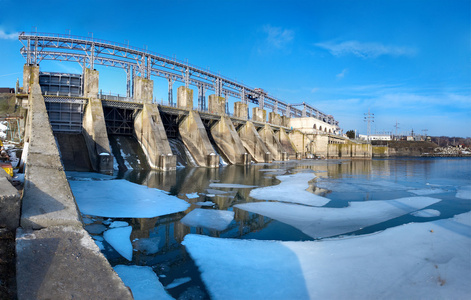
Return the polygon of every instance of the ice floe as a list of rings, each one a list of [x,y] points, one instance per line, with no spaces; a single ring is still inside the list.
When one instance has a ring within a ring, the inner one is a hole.
[[[314,206],[322,206],[326,204],[330,201],[329,199],[306,191],[309,187],[309,181],[316,177],[313,173],[296,173],[298,174],[278,176],[276,178],[282,182],[278,185],[254,189],[250,193],[250,197],[263,200],[271,200],[294,203],[297,203]]]
[[[124,227],[129,226],[128,222],[122,221],[113,221],[109,226],[110,230],[112,228]]]
[[[232,221],[234,217],[234,211],[227,211],[210,209],[206,209],[196,208],[180,220],[180,222],[188,226],[195,227],[202,227],[221,231],[226,229]]]
[[[416,195],[422,196],[427,195],[437,194],[447,192],[441,189],[418,189],[416,190],[409,190],[407,191]]]
[[[468,186],[463,186],[459,188],[456,194],[457,199],[458,198],[465,199],[471,199],[471,185],[466,185]]]
[[[198,198],[199,196],[197,192],[194,193],[186,194],[187,198],[190,199]]]
[[[469,277],[471,273],[471,261],[468,256],[471,245],[471,212],[453,218],[421,223],[412,223],[391,228],[379,233],[348,238],[303,242],[291,242],[223,239],[191,234],[186,236],[183,243],[201,271],[203,280],[210,294],[212,299],[468,299],[471,292]]]
[[[237,184],[225,183],[214,183],[214,182],[209,184],[209,187],[214,188],[253,188],[258,186],[250,185]]]
[[[104,246],[102,242],[103,241],[94,240],[96,244],[101,251],[105,250]]]
[[[421,210],[414,212],[412,212],[411,215],[418,217],[426,217],[424,218],[431,217],[436,217],[440,216],[440,211],[432,209],[423,209],[425,210]]]
[[[67,171],[66,173],[66,177],[71,181],[95,181],[106,180],[110,180],[114,179],[114,177],[109,175],[93,172],[83,172],[71,171]]]
[[[106,227],[104,225],[100,224],[90,224],[92,225],[87,225],[84,227],[86,231],[87,231],[92,234],[99,234],[106,230]]]
[[[408,197],[394,200],[355,202],[350,202],[348,207],[339,208],[312,207],[300,205],[275,202],[259,202],[240,204],[235,205],[237,208],[266,216],[297,228],[306,234],[314,238],[328,237],[351,232],[404,215],[431,205],[440,201],[440,199],[428,197]]]
[[[133,296],[135,300],[148,300],[159,299],[166,300],[173,299],[165,290],[163,286],[158,279],[157,275],[154,272],[151,267],[143,266],[137,266],[133,265],[129,266],[125,265],[118,265],[113,268],[122,280],[123,283],[131,289]]]
[[[196,205],[209,207],[210,206],[214,206],[215,204],[214,202],[210,201],[207,201],[203,202],[199,202],[193,203]]]
[[[104,232],[103,236],[106,241],[121,255],[125,258],[130,261],[132,260],[133,249],[131,244],[130,237],[132,230],[131,225],[126,227],[121,227],[110,229]]]
[[[159,249],[159,245],[161,238],[159,237],[152,237],[148,238],[143,238],[137,239],[132,243],[134,248],[146,254],[151,255],[157,253]]]
[[[191,281],[191,278],[189,277],[183,277],[185,278],[180,278],[176,279],[171,283],[166,286],[165,288],[167,289],[171,289],[181,285],[190,281]]]
[[[124,218],[148,218],[180,212],[186,210],[191,204],[174,196],[168,195],[160,190],[132,183],[126,180],[106,180],[104,181],[71,181],[69,182],[81,213],[88,215],[107,217]]]
[[[384,180],[366,180],[359,178],[351,178],[331,179],[319,178],[316,184],[317,187],[337,192],[373,192],[396,191],[402,191],[409,190],[412,188],[395,182]]]

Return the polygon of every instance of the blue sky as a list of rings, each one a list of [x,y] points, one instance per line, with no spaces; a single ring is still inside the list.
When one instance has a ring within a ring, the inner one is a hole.
[[[21,76],[24,61],[19,52],[21,44],[16,37],[18,32],[27,31],[62,33],[94,37],[111,41],[127,43],[180,59],[201,67],[205,67],[253,87],[261,87],[271,94],[291,103],[308,102],[325,113],[332,114],[344,130],[355,129],[366,134],[366,124],[363,119],[369,108],[375,116],[372,132],[395,131],[393,124],[399,122],[399,132],[418,132],[427,129],[429,135],[471,136],[471,1],[412,1],[295,1],[177,1],[24,1],[0,0],[0,87],[15,85],[16,78]],[[100,89],[125,94],[125,72],[120,69],[98,67],[100,74]],[[42,62],[41,71],[81,72],[80,66],[75,63]],[[154,97],[167,100],[167,81],[156,76]]]

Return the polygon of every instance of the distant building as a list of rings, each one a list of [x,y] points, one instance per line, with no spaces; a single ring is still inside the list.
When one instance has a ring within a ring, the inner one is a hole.
[[[14,88],[2,87],[0,89],[0,93],[15,93],[15,89]]]
[[[364,140],[370,140],[370,141],[374,140],[387,141],[391,141],[392,139],[390,135],[368,135],[370,136],[359,134],[359,139]]]

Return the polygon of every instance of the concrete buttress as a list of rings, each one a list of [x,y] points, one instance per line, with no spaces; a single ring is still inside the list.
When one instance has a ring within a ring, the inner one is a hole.
[[[144,104],[142,109],[134,119],[134,133],[142,148],[146,155],[148,161],[151,168],[165,171],[170,170],[176,170],[176,158],[172,153],[159,112],[158,108],[156,104]]]
[[[293,143],[291,141],[288,134],[287,135],[286,131],[282,128],[281,127],[277,134],[280,142],[283,148],[284,152],[286,152],[288,156],[288,159],[296,159],[296,154],[297,150]]]
[[[193,156],[199,166],[214,168],[219,167],[219,157],[210,142],[203,123],[198,112],[194,111],[189,111],[189,113],[179,125],[179,131],[183,142]]]
[[[272,162],[272,156],[269,150],[263,141],[256,129],[253,123],[248,121],[239,129],[238,133],[243,145],[250,154],[255,161],[259,163],[268,162]]]
[[[211,133],[213,138],[218,146],[224,154],[231,164],[246,165],[250,163],[250,156],[245,149],[243,144],[229,117],[225,116],[221,116],[221,118],[211,129]]]
[[[265,125],[259,132],[259,134],[262,140],[265,144],[272,155],[273,159],[281,161],[281,160],[285,160],[286,155],[284,150],[277,136],[272,129],[269,124],[265,124]]]

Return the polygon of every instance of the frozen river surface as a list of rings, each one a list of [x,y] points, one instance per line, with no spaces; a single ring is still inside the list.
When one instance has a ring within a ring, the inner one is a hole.
[[[453,158],[399,158],[364,161],[308,160],[246,166],[227,166],[217,169],[183,168],[173,172],[152,172],[134,171],[114,176],[71,172],[67,174],[87,229],[124,282],[131,288],[136,299],[318,299],[467,299],[471,292],[471,159]]]

